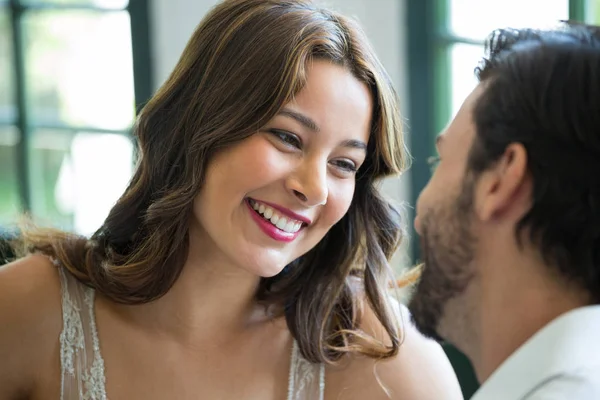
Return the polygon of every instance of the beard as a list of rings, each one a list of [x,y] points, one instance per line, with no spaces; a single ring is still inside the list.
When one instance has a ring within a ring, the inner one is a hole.
[[[430,209],[423,217],[421,221],[422,232],[421,239],[421,248],[424,264],[424,268],[418,285],[409,304],[409,308],[416,328],[424,335],[438,341],[444,340],[439,331],[440,322],[445,316],[446,306],[448,302],[465,292],[474,275],[473,259],[476,240],[473,230],[473,205],[474,177],[468,177],[456,199],[439,207]]]

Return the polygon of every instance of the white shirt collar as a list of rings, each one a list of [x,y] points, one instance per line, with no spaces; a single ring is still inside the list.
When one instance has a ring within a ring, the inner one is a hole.
[[[493,373],[474,396],[471,400],[512,400],[521,399],[540,383],[553,376],[583,367],[600,366],[600,342],[598,338],[600,334],[600,305],[579,308],[566,313],[556,318],[535,334],[507,359]]]

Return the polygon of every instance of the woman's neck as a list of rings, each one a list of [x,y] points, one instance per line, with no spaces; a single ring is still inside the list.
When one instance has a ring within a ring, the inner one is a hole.
[[[196,342],[206,339],[211,340],[218,338],[225,339],[223,335],[235,335],[270,319],[264,306],[257,304],[254,298],[261,278],[237,266],[213,252],[200,251],[197,245],[190,247],[190,252],[181,274],[171,289],[160,299],[144,305],[127,307],[128,318],[155,332],[169,336],[179,341]]]

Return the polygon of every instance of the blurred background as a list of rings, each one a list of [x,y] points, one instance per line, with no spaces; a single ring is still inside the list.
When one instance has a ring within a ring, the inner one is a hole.
[[[9,232],[19,213],[30,212],[39,222],[86,234],[94,232],[124,189],[132,173],[135,148],[129,133],[137,111],[168,76],[196,25],[218,0],[0,0],[0,232]],[[500,27],[545,27],[566,19],[600,24],[600,0],[329,0],[320,2],[359,19],[400,93],[413,162],[411,169],[402,177],[385,181],[384,191],[399,204],[412,205],[431,173],[425,159],[434,153],[434,139],[456,112],[463,100],[476,84],[473,70],[483,53],[483,40],[491,30]],[[452,347],[446,347],[468,399],[477,385],[468,361]],[[419,258],[418,242],[407,240],[393,263],[399,271]],[[411,229],[412,209],[407,207],[407,226]]]

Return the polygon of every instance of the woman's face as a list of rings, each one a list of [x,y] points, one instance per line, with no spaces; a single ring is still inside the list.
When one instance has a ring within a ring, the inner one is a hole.
[[[258,132],[240,143],[216,154],[208,166],[205,184],[194,202],[193,219],[190,230],[191,246],[198,245],[205,260],[220,260],[235,264],[258,276],[268,277],[278,274],[285,266],[311,249],[321,240],[331,227],[343,217],[349,208],[354,193],[356,171],[365,160],[367,143],[369,138],[372,112],[372,99],[368,88],[343,67],[323,61],[314,61],[308,69],[307,83],[303,90]]]

